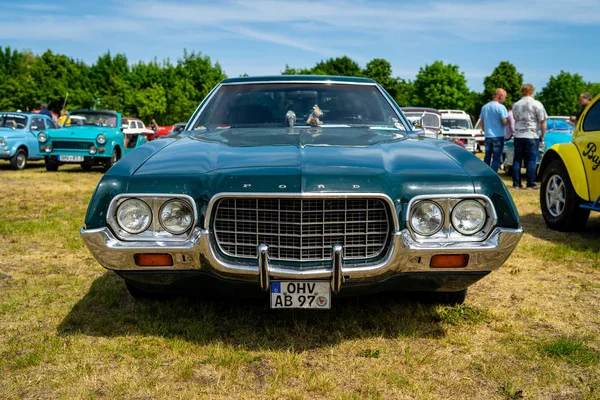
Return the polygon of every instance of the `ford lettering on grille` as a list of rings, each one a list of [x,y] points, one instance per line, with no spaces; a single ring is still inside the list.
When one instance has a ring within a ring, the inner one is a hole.
[[[316,199],[296,198],[241,198],[224,198],[217,203],[213,225],[216,241],[221,251],[228,256],[244,258],[257,258],[257,245],[266,244],[269,248],[269,257],[273,260],[298,261],[311,261],[330,260],[332,256],[332,245],[337,244],[344,246],[344,259],[369,259],[379,256],[386,248],[391,230],[388,206],[383,200],[376,198],[320,198]]]

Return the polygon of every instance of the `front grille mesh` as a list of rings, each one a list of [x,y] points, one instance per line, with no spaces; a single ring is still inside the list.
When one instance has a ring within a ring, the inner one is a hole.
[[[84,150],[88,150],[90,146],[94,145],[90,142],[84,142],[58,141],[54,141],[53,140],[52,145],[54,149],[67,149]]]
[[[221,251],[230,256],[245,258],[256,258],[258,244],[268,244],[270,258],[274,260],[299,261],[313,261],[328,260],[332,258],[332,245],[339,244],[344,246],[344,259],[370,259],[384,252],[390,232],[388,207],[383,200],[374,198],[349,199],[251,198],[224,198],[216,204],[213,225],[216,241]]]

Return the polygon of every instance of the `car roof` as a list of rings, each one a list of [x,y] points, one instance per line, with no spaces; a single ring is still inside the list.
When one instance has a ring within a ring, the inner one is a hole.
[[[112,110],[100,110],[82,109],[76,109],[78,110],[74,110],[70,111],[70,113],[81,112],[85,113],[86,112],[94,112],[108,114],[113,114],[116,116],[118,113],[116,111]]]
[[[124,121],[131,120],[140,121],[141,123],[141,119],[133,117],[123,117],[122,120]]]
[[[441,114],[437,109],[424,107],[401,107],[402,112],[427,112],[439,115]]]
[[[350,83],[377,84],[375,80],[368,78],[342,76],[320,75],[276,75],[272,76],[241,77],[233,78],[228,78],[222,81],[221,84],[242,83],[247,83],[254,82],[258,83],[265,82],[317,82],[328,81],[344,83]]]

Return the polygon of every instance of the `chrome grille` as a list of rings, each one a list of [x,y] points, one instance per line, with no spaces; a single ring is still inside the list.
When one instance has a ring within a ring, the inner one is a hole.
[[[369,259],[379,255],[385,250],[391,230],[389,210],[386,202],[377,198],[318,198],[313,199],[295,198],[223,198],[215,206],[213,228],[217,244],[222,252],[229,256],[245,258],[257,258],[257,245],[266,244],[269,248],[270,258],[274,260],[299,261],[313,261],[328,260],[332,258],[332,245],[337,244],[344,246],[344,259]]]
[[[90,142],[60,141],[54,141],[53,140],[52,145],[54,149],[63,149],[84,150],[88,150],[90,146],[94,144]]]

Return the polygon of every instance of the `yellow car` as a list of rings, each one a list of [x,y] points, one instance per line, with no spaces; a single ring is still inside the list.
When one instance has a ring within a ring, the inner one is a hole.
[[[540,195],[540,203],[543,216],[548,227],[555,230],[566,231],[581,230],[585,225],[591,211],[600,211],[600,94],[588,105],[577,121],[571,142],[567,143],[556,144],[546,151],[539,168],[538,173],[542,180]]]

